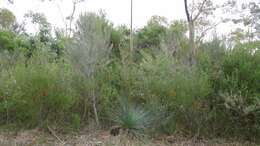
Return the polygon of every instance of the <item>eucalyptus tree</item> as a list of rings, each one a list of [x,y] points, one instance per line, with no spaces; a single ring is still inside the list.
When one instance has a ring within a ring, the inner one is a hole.
[[[14,14],[9,10],[4,8],[0,8],[0,29],[3,29],[8,30],[12,29],[16,22],[16,18]]]
[[[234,0],[229,0],[217,1],[209,0],[184,0],[186,19],[187,17],[189,37],[190,60],[192,64],[196,63],[196,59],[198,52],[199,45],[205,40],[206,36],[208,36],[209,32],[214,29],[216,30],[218,25],[227,21],[226,18],[226,14],[220,15],[221,14],[221,10],[226,10],[233,6],[232,4]]]
[[[40,33],[38,33],[40,41],[44,43],[46,43],[50,41],[51,35],[51,29],[52,29],[51,25],[47,20],[46,16],[42,13],[35,12],[31,11],[30,11],[23,16],[28,19],[29,19],[35,28],[35,30]]]
[[[97,98],[95,81],[95,77],[98,70],[108,63],[111,50],[110,40],[112,28],[111,24],[106,20],[105,15],[101,13],[98,15],[94,13],[85,13],[80,16],[76,24],[76,32],[72,38],[72,42],[70,42],[67,46],[68,55],[75,67],[83,74],[86,79],[90,81],[92,85],[89,95],[92,99],[92,103],[96,124],[99,125],[99,120],[97,108]]]
[[[212,13],[215,9],[215,7],[213,4],[212,0],[199,0],[195,2],[193,0],[191,4],[187,1],[189,0],[184,0],[185,9],[185,13],[187,18],[189,33],[189,47],[191,51],[191,55],[194,57],[196,56],[197,52],[196,41],[195,43],[196,35],[196,28],[199,23],[201,23],[205,22],[205,19],[210,15],[212,15]]]

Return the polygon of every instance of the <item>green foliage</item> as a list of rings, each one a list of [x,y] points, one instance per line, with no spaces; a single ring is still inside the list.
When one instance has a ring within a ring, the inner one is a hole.
[[[13,30],[0,30],[0,125],[9,124],[14,124],[21,127],[27,127],[46,126],[46,124],[53,124],[66,125],[70,128],[79,129],[89,123],[94,119],[105,127],[115,123],[119,125],[123,130],[136,136],[142,134],[150,132],[172,134],[176,132],[197,137],[206,136],[244,137],[251,140],[260,137],[260,116],[259,112],[260,106],[260,60],[259,41],[252,39],[248,42],[226,42],[216,37],[211,40],[206,40],[197,45],[198,49],[196,64],[190,65],[188,60],[189,54],[186,22],[179,20],[168,24],[164,17],[154,16],[145,27],[135,32],[136,48],[133,53],[129,49],[129,38],[130,30],[125,26],[114,27],[106,18],[104,14],[87,13],[80,15],[76,25],[76,30],[71,38],[66,38],[61,31],[57,31],[54,37],[52,33],[52,28],[43,14],[30,12],[25,16],[40,28],[35,35],[17,32]],[[130,58],[130,52],[135,58]],[[231,43],[233,47],[228,47]],[[120,97],[125,97],[123,101]]]
[[[90,98],[91,96],[93,111],[94,115],[97,126],[99,126],[99,119],[97,105],[97,96],[98,90],[97,92],[98,87],[97,80],[96,76],[99,70],[106,66],[109,62],[109,60],[111,49],[110,41],[112,26],[106,19],[103,13],[98,14],[92,13],[86,13],[82,15],[81,14],[77,23],[77,31],[72,39],[67,45],[68,56],[73,65],[75,69],[81,73],[87,82],[89,92],[87,93]]]
[[[3,70],[1,76],[1,81],[3,81],[3,84],[0,90],[0,95],[1,99],[0,102],[1,106],[0,110],[2,117],[0,122],[22,124],[27,127],[32,127],[42,125],[46,122],[62,122],[59,120],[65,119],[69,110],[72,106],[77,100],[77,94],[73,90],[71,86],[71,69],[67,67],[63,64],[59,64],[49,63],[47,59],[42,57],[45,55],[39,55],[28,62],[27,67],[22,63],[25,62],[21,59],[17,63],[12,69],[8,70]]]
[[[146,48],[157,48],[157,50],[160,46],[161,37],[165,34],[166,28],[167,23],[166,18],[158,16],[153,16],[149,21],[146,26],[138,31],[137,30],[136,39],[137,47],[141,49]]]
[[[176,124],[183,125],[178,127],[177,130],[181,131],[189,127],[191,122],[196,122],[197,125],[192,125],[194,129],[203,121],[202,116],[196,117],[201,111],[197,113],[197,109],[201,110],[204,101],[211,91],[211,86],[209,82],[207,74],[195,68],[191,68],[188,66],[180,63],[171,57],[163,54],[160,54],[154,57],[146,53],[142,53],[143,61],[139,64],[117,64],[111,68],[110,73],[106,73],[109,79],[107,80],[101,79],[104,81],[109,81],[106,87],[106,101],[104,98],[101,102],[108,102],[108,110],[115,107],[113,106],[119,103],[114,101],[119,99],[117,97],[123,96],[128,98],[129,102],[137,105],[149,110],[156,111],[153,113],[158,118],[164,118],[165,120],[159,122],[156,126],[152,125],[152,129],[156,129],[159,125],[163,132],[172,133],[176,130]],[[194,110],[194,112],[190,112]]]
[[[187,29],[187,24],[183,21],[179,20],[177,21],[173,21],[168,28],[166,32],[165,36],[162,37],[161,43],[161,47],[164,52],[171,56],[176,57],[174,58],[179,58],[183,57],[187,53],[188,43],[188,38],[186,37]]]
[[[227,110],[230,117],[231,122],[237,122],[237,125],[233,127],[233,130],[238,131],[243,130],[245,131],[244,136],[250,136],[253,132],[255,136],[260,135],[259,126],[260,122],[259,121],[259,106],[260,88],[259,84],[260,78],[260,68],[259,63],[260,59],[259,50],[247,48],[241,47],[243,48],[235,48],[229,51],[223,63],[222,67],[223,73],[223,77],[220,81],[220,87],[219,91],[225,94],[221,94],[221,96],[224,101],[224,105]],[[242,124],[245,128],[238,127]]]
[[[107,60],[111,49],[109,40],[110,42],[111,27],[109,23],[102,14],[98,15],[93,13],[89,13],[87,14],[81,15],[77,23],[77,26],[78,30],[75,35],[73,41],[68,44],[67,49],[68,47],[69,56],[77,69],[78,69],[88,77],[92,76],[95,72],[97,66],[103,64],[101,63],[106,63]]]
[[[17,48],[16,35],[14,33],[7,31],[0,31],[0,51],[6,50],[9,51],[13,51]]]
[[[172,126],[176,124],[180,125],[178,130],[183,130],[191,123],[198,123],[203,121],[197,121],[199,117],[195,116],[196,109],[200,109],[205,99],[211,92],[211,86],[208,79],[208,75],[206,73],[202,72],[196,68],[190,68],[190,67],[180,63],[169,57],[164,55],[159,55],[154,59],[148,56],[144,56],[145,60],[141,65],[143,72],[143,80],[139,81],[143,83],[138,87],[145,91],[147,90],[148,95],[146,95],[147,101],[156,101],[160,103],[164,107],[166,107],[167,114],[169,119],[169,123],[165,125],[174,128],[174,129],[164,128],[169,132],[175,130],[176,126]],[[174,117],[174,120],[170,117],[177,116],[179,117]],[[146,90],[141,88],[141,86],[146,88]],[[190,111],[194,111],[192,115]],[[187,127],[189,128],[195,128],[197,127]],[[169,125],[170,122],[172,125]]]
[[[211,92],[211,96],[209,96],[214,98],[211,100],[215,100],[215,94],[218,92],[220,84],[219,81],[222,77],[222,72],[221,67],[225,58],[227,49],[223,43],[222,42],[222,41],[215,37],[214,39],[201,45],[200,48],[198,55],[198,65],[197,65],[200,70],[204,72],[208,75],[213,88],[214,91],[215,89],[215,92]],[[211,103],[214,104],[216,103]]]
[[[226,92],[231,91],[240,91],[244,94],[249,94],[253,96],[258,97],[260,96],[259,91],[260,91],[259,82],[260,78],[259,77],[260,67],[259,63],[260,59],[260,54],[258,49],[254,48],[253,49],[247,48],[235,48],[229,52],[225,58],[223,63],[222,70],[223,68],[223,73],[225,77],[222,83],[221,89]]]
[[[141,66],[143,70],[143,74],[146,78],[146,81],[143,82],[147,84],[145,87],[147,87],[151,90],[150,92],[157,98],[161,98],[161,101],[166,100],[165,103],[170,105],[175,103],[181,105],[189,105],[197,98],[201,98],[207,96],[210,91],[209,86],[207,82],[207,76],[203,72],[199,72],[196,68],[190,68],[183,64],[177,62],[173,59],[167,56],[163,55],[159,55],[154,59],[151,57],[145,55],[144,60]]]
[[[259,69],[260,71],[259,63],[260,59],[258,47],[258,43],[254,42],[242,44],[240,43],[234,46],[234,48],[230,50],[225,49],[221,43],[221,41],[215,39],[211,42],[202,46],[204,49],[199,56],[199,68],[204,71],[209,75],[213,90],[207,100],[211,108],[210,113],[215,116],[208,120],[210,120],[212,124],[211,126],[215,127],[214,133],[219,135],[230,136],[239,136],[254,139],[259,135],[259,96]]]
[[[112,52],[113,57],[117,57],[117,58],[121,59],[125,58],[125,56],[129,55],[129,39],[130,31],[127,27],[123,25],[124,26],[119,26],[115,28],[112,29],[111,36]]]
[[[11,30],[11,29],[14,25],[16,22],[16,18],[13,13],[9,10],[4,8],[1,8],[0,11],[0,29]]]

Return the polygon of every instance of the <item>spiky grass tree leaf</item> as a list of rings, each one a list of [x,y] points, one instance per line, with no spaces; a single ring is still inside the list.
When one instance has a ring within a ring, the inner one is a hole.
[[[135,106],[130,103],[126,101],[122,101],[124,102],[120,102],[120,104],[118,108],[113,112],[112,116],[112,120],[121,127],[122,130],[128,134],[130,134],[133,136],[138,137],[143,136],[146,130],[151,127],[154,120],[152,113],[149,111],[140,106]]]

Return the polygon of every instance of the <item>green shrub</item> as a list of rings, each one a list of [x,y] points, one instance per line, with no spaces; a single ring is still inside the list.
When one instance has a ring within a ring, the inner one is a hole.
[[[203,72],[200,72],[196,67],[192,67],[179,63],[173,59],[167,56],[163,55],[158,55],[155,59],[151,58],[147,58],[141,65],[143,72],[143,74],[146,80],[145,82],[147,87],[152,91],[149,91],[158,98],[162,98],[162,101],[166,100],[165,104],[172,105],[176,104],[179,105],[185,105],[189,106],[194,102],[192,101],[202,99],[209,94],[211,90],[207,75]]]
[[[16,37],[14,33],[6,31],[0,31],[0,47],[1,45],[0,51],[6,50],[9,51],[14,51],[16,49],[17,45],[15,40],[16,38],[14,37]]]
[[[201,125],[204,119],[202,118],[205,114],[203,105],[208,103],[205,100],[207,96],[211,93],[211,85],[209,82],[207,74],[199,70],[195,67],[190,68],[189,66],[179,63],[172,58],[162,54],[153,57],[147,54],[142,54],[144,58],[140,65],[135,64],[119,65],[119,79],[117,79],[116,83],[119,89],[117,89],[119,96],[123,96],[128,97],[130,102],[146,107],[156,106],[156,108],[161,110],[157,112],[161,119],[158,125],[168,133],[173,133],[176,129],[181,131],[183,130],[192,128],[197,130],[198,125]],[[191,122],[194,125],[190,125]]]
[[[242,136],[248,138],[253,139],[260,135],[260,130],[259,108],[260,102],[260,88],[259,84],[260,80],[260,64],[259,66],[260,58],[260,51],[252,48],[244,47],[238,47],[229,51],[225,57],[223,63],[221,67],[222,75],[218,80],[219,85],[217,90],[219,97],[218,103],[214,105],[219,111],[219,115],[223,115],[225,112],[225,119],[226,123],[225,130],[229,133],[234,133],[234,135]]]
[[[64,64],[55,63],[49,63],[47,57],[43,56],[38,56],[32,59],[30,63],[26,67],[21,59],[21,63],[17,63],[12,69],[2,71],[1,78],[4,83],[3,84],[0,90],[0,97],[2,97],[0,101],[1,106],[0,110],[1,114],[6,115],[2,118],[7,120],[5,122],[21,124],[26,127],[32,127],[44,124],[46,122],[60,122],[65,119],[69,110],[72,106],[78,99],[76,94],[71,86],[71,69]]]
[[[237,49],[235,48],[228,53],[224,60],[222,67],[224,78],[221,85],[221,90],[228,91],[241,91],[242,93],[249,94],[253,96],[260,97],[260,88],[259,84],[260,80],[260,51],[258,50],[243,48],[239,48]]]

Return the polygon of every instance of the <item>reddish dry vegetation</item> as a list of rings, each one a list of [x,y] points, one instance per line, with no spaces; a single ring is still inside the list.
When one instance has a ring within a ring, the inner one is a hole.
[[[82,132],[75,134],[60,134],[44,132],[38,128],[33,130],[29,130],[18,132],[2,132],[0,135],[0,145],[3,146],[256,146],[256,144],[249,143],[245,142],[229,142],[221,140],[199,140],[189,139],[178,136],[162,136],[152,139],[133,140],[124,135],[114,136],[110,135],[109,131],[88,131]]]

